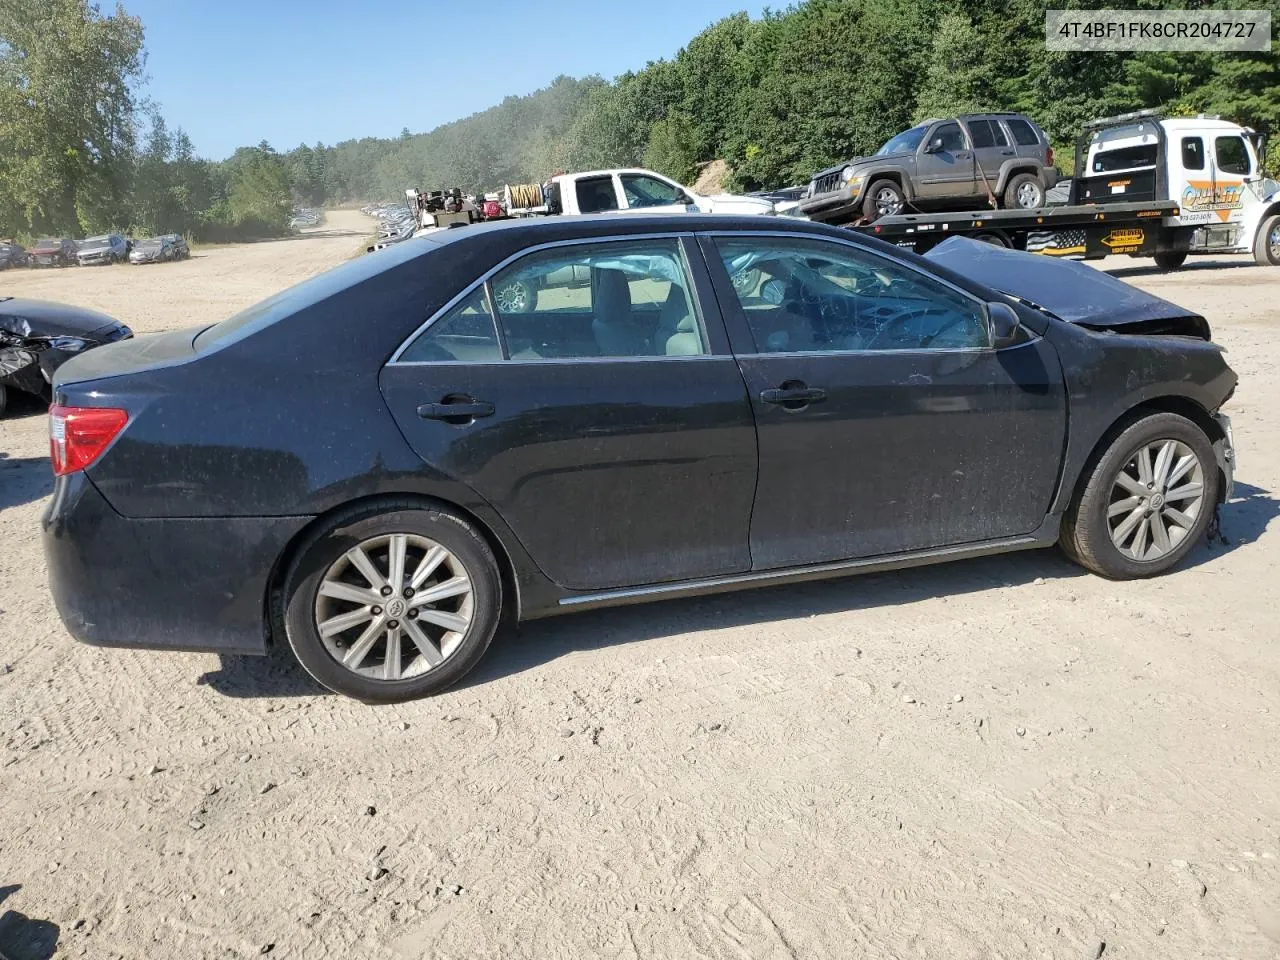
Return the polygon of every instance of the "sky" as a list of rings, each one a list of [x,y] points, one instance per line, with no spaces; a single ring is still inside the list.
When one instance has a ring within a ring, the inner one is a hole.
[[[393,0],[121,0],[127,12],[143,19],[147,56],[145,94],[155,101],[170,127],[184,127],[202,157],[221,160],[240,146],[266,141],[279,150],[369,136],[395,137],[406,127],[415,134],[492,106],[508,95],[527,95],[562,74],[580,77],[595,73],[609,78],[673,54],[706,26],[740,9],[758,18],[766,4],[750,0],[553,0],[549,3],[478,0],[417,2]]]

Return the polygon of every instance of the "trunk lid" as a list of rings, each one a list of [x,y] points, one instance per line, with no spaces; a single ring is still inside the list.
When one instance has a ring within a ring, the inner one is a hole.
[[[104,345],[82,353],[59,368],[54,379],[55,394],[60,389],[74,384],[117,377],[187,362],[197,356],[192,342],[199,331],[187,329],[167,333],[134,338]]]

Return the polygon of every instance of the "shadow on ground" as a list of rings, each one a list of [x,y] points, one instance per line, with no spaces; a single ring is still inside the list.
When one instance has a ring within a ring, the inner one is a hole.
[[[53,486],[52,468],[48,457],[14,458],[0,450],[0,510],[40,500],[52,493]]]
[[[60,928],[52,922],[32,919],[17,911],[8,910],[0,914],[0,959],[5,960],[50,960],[56,953]],[[0,903],[21,889],[21,884],[0,886]]]
[[[854,611],[1030,583],[1040,577],[1047,581],[1065,581],[1089,575],[1054,550],[1037,550],[897,571],[586,612],[576,615],[531,622],[502,632],[476,669],[462,683],[462,687],[477,685],[533,668],[568,654],[692,632],[757,623],[780,623],[819,614]],[[223,656],[219,670],[208,672],[198,681],[227,696],[238,698],[308,696],[327,693],[304,672],[286,647],[277,646],[268,658]],[[1280,503],[1267,490],[1237,482],[1233,499],[1222,511],[1222,534],[1228,542],[1201,543],[1182,564],[1184,568],[1198,566],[1257,540],[1280,512]]]
[[[1174,271],[1165,271],[1150,263],[1129,267],[1105,268],[1105,272],[1116,278],[1138,278],[1166,274],[1186,274],[1201,271],[1216,271],[1230,269],[1250,269],[1259,266],[1252,260],[1225,260],[1190,258],[1183,266]]]

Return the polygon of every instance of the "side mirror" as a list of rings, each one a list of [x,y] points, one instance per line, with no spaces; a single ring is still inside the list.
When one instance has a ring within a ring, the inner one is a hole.
[[[678,194],[678,202],[690,205],[694,204],[695,200],[687,190],[681,189]]]
[[[1010,345],[1016,341],[1020,327],[1017,315],[1013,308],[1002,302],[992,302],[987,304],[988,324],[991,336],[992,346],[997,349]]]
[[[944,144],[942,137],[936,137],[926,145],[925,152],[930,154],[935,153],[939,153],[943,151]]]

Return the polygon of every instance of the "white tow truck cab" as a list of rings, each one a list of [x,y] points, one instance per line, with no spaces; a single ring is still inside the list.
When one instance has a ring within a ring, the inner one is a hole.
[[[726,194],[703,196],[658,173],[643,169],[624,168],[557,175],[544,187],[531,184],[508,186],[504,191],[505,206],[509,216],[572,215],[611,213],[700,213],[766,215],[775,213],[774,204],[767,199]]]
[[[1187,254],[1222,253],[1252,253],[1260,264],[1280,264],[1280,185],[1264,176],[1262,168],[1263,138],[1250,128],[1212,116],[1167,118],[1150,109],[1090,123],[1076,148],[1076,173],[1072,182],[1071,203],[1094,204],[1170,201],[1178,203],[1177,215],[1162,217],[1161,226],[1166,229],[1162,266],[1178,266]]]

